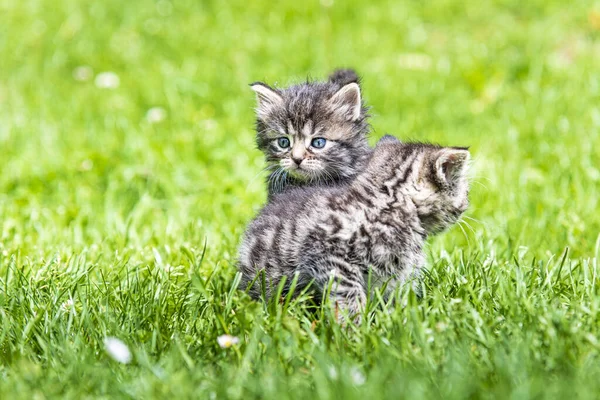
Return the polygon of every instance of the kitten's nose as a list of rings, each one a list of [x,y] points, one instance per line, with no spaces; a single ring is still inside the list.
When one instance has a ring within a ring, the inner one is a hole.
[[[293,157],[292,155],[292,160],[299,166],[302,162],[304,158],[303,157],[301,158]]]

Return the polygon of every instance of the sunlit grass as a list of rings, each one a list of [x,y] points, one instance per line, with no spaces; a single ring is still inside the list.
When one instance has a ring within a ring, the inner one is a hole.
[[[97,2],[8,0],[0,4],[0,385],[0,398],[176,398],[392,398],[595,397],[600,390],[600,305],[598,259],[600,252],[600,74],[599,5],[584,1],[564,2],[370,2],[312,1],[308,3],[159,1]],[[247,83],[259,80],[282,85],[324,75],[339,66],[354,66],[363,76],[363,96],[372,107],[373,142],[383,134],[470,147],[475,160],[469,224],[434,239],[427,251],[430,263],[421,300],[404,287],[395,309],[372,297],[363,325],[340,328],[328,309],[314,311],[308,298],[262,304],[235,290],[235,253],[241,232],[265,200],[261,154],[254,149],[253,124],[254,96]]]

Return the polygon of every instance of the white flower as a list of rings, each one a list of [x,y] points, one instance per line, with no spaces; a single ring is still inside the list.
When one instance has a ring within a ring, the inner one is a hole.
[[[98,88],[109,89],[115,89],[119,87],[120,83],[120,78],[116,73],[112,72],[102,72],[97,75],[95,79],[95,84]]]
[[[84,159],[80,165],[80,170],[85,171],[90,171],[93,167],[93,161],[89,159]]]
[[[436,323],[436,327],[437,331],[441,332],[445,331],[448,327],[448,325],[444,322],[443,322],[439,321],[441,322]]]
[[[69,299],[67,300],[61,304],[61,308],[63,311],[67,311],[71,310],[74,304],[73,300],[71,299]]]
[[[90,80],[93,76],[93,71],[91,67],[87,66],[79,66],[74,69],[72,74],[73,78],[77,81],[81,81],[81,82]]]
[[[352,381],[355,385],[359,386],[364,384],[366,380],[365,376],[356,368],[351,369],[351,377]]]
[[[338,374],[336,369],[334,366],[330,366],[328,370],[329,377],[333,380],[337,380],[338,376]]]
[[[167,115],[167,113],[165,109],[161,107],[151,107],[147,112],[145,117],[148,122],[151,123],[157,123],[161,122],[166,119]]]
[[[128,364],[132,358],[131,352],[125,343],[119,339],[112,337],[108,337],[104,339],[104,346],[107,353],[116,361],[124,364]]]
[[[240,338],[226,334],[218,337],[217,340],[218,343],[221,348],[228,348],[239,343],[239,339]]]

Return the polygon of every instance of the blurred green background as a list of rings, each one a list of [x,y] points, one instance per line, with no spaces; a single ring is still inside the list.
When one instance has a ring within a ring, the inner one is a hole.
[[[558,2],[537,1],[485,3],[442,1],[424,5],[418,2],[336,3],[329,1],[298,4],[185,2],[152,2],[4,1],[2,7],[1,42],[0,137],[3,155],[1,184],[5,219],[17,218],[4,245],[50,245],[35,233],[31,221],[18,221],[37,209],[39,225],[54,233],[45,237],[81,245],[104,238],[106,234],[123,233],[121,225],[137,211],[136,231],[144,230],[146,212],[151,220],[176,220],[175,227],[201,222],[209,240],[218,241],[222,235],[235,241],[241,225],[263,200],[262,176],[254,180],[263,163],[253,144],[253,95],[246,85],[257,79],[284,86],[311,77],[320,79],[336,67],[354,67],[363,77],[363,96],[372,107],[374,138],[390,132],[401,138],[434,141],[450,145],[470,145],[477,160],[476,175],[483,185],[474,185],[473,213],[493,228],[490,239],[528,246],[533,252],[559,252],[567,245],[580,255],[592,253],[600,228],[596,195],[600,186],[597,151],[600,140],[598,10],[588,2],[574,2],[566,9]],[[116,73],[120,85],[113,89],[98,88],[98,73]],[[166,115],[161,123],[148,123],[148,110],[159,106]],[[134,209],[146,192],[147,210]],[[81,227],[79,236],[74,236],[70,228]]]
[[[555,285],[579,282],[583,285],[558,291],[531,278],[531,306],[560,304],[571,310],[576,297],[583,310],[578,323],[567,312],[563,321],[589,327],[573,340],[576,351],[568,366],[584,372],[586,356],[598,361],[598,281],[595,277],[600,237],[600,3],[589,1],[381,1],[377,2],[324,0],[303,2],[237,1],[147,1],[3,0],[0,4],[0,269],[0,309],[4,332],[0,337],[1,373],[10,387],[20,387],[25,397],[37,385],[59,396],[52,385],[61,378],[23,377],[40,366],[62,370],[51,350],[62,342],[50,333],[55,328],[66,338],[82,339],[90,349],[85,362],[93,364],[101,336],[113,330],[127,334],[143,328],[123,322],[103,325],[102,316],[111,319],[111,302],[85,306],[93,294],[77,294],[83,282],[65,270],[64,261],[85,258],[76,269],[94,266],[94,273],[85,274],[90,289],[113,270],[115,286],[125,281],[129,268],[159,268],[163,262],[180,268],[182,286],[195,268],[185,254],[204,255],[198,274],[205,276],[216,270],[222,286],[196,296],[230,295],[248,307],[259,307],[229,291],[235,270],[232,264],[241,232],[266,199],[262,156],[254,147],[254,96],[247,84],[259,80],[283,86],[310,78],[323,78],[336,67],[354,67],[362,77],[363,97],[372,108],[372,143],[382,135],[470,147],[475,160],[469,225],[435,239],[429,251],[440,292],[439,302],[457,294],[452,279],[444,280],[445,268],[456,268],[473,289],[467,297],[486,292],[481,282],[459,268],[472,261],[496,266],[489,280],[518,286],[520,265],[552,264],[568,249],[568,261],[556,266]],[[47,315],[57,315],[69,292],[91,315],[96,311],[101,328],[94,335],[84,328],[61,327],[59,316],[39,321],[34,312],[44,302]],[[318,386],[307,349],[296,352],[312,372],[285,369],[264,352],[264,368],[284,377],[299,376]],[[438,339],[438,353],[423,358],[425,375],[440,372],[443,348],[459,341],[468,348],[470,342],[459,328],[451,339]],[[504,292],[475,307],[491,318],[520,306]],[[505,333],[532,351],[540,338],[515,322]],[[230,315],[212,327],[211,339],[224,329],[249,334],[253,325],[241,328]],[[166,332],[149,324],[148,333],[171,339],[196,322],[189,318]],[[492,372],[498,360],[492,346],[474,358],[474,370],[485,364]],[[205,343],[193,335],[177,347],[203,355]],[[137,291],[151,290],[143,285],[130,288],[132,303],[119,310],[136,318]],[[68,378],[66,382],[87,392],[111,394],[109,386],[81,386]],[[371,346],[350,337],[339,342],[361,353]],[[558,372],[542,364],[523,371],[524,376]],[[498,386],[498,377],[473,390],[475,398]],[[159,364],[173,344],[155,348],[149,351]],[[562,353],[549,356],[550,343],[537,357],[560,364]],[[46,296],[39,297],[35,275],[49,281]],[[144,373],[120,369],[119,383]],[[74,352],[61,356],[75,366],[83,361]],[[153,392],[149,391],[121,391],[119,395],[135,397]],[[216,373],[213,383],[227,382],[231,375]],[[407,320],[397,317],[390,326],[403,327]],[[437,303],[416,305],[434,313]],[[173,377],[177,368],[163,367],[165,376]],[[231,363],[243,367],[243,351]],[[393,331],[389,326],[378,332],[377,338]],[[405,355],[385,365],[411,360]],[[358,354],[352,360],[369,366]],[[525,327],[540,324],[527,318]],[[132,339],[144,347],[147,339]],[[334,350],[324,344],[324,355]],[[276,327],[266,337],[280,333]]]

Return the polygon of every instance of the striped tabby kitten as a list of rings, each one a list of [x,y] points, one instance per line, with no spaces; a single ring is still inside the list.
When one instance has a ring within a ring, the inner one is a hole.
[[[257,94],[258,103],[256,113],[257,146],[265,155],[271,172],[268,178],[269,197],[290,187],[347,181],[354,177],[363,167],[370,151],[367,141],[368,125],[367,107],[362,102],[358,76],[351,70],[336,70],[329,78],[328,82],[308,82],[281,89],[272,88],[260,82],[250,85]]]
[[[239,252],[238,267],[242,274],[242,288],[246,288],[258,276],[249,293],[256,298],[262,293],[260,271],[264,270],[265,292],[269,297],[283,276],[287,277],[287,291],[295,273],[299,275],[297,288],[301,289],[312,281],[317,294],[321,294],[332,276],[335,280],[331,295],[336,303],[351,314],[359,312],[365,303],[368,268],[372,267],[372,275],[380,284],[389,281],[392,290],[395,282],[401,282],[418,275],[425,262],[423,247],[428,236],[438,233],[455,223],[468,206],[467,163],[470,155],[466,148],[452,148],[420,143],[402,143],[389,135],[379,141],[364,171],[359,174],[354,181],[332,187],[311,187],[291,189],[274,197],[249,226]]]

